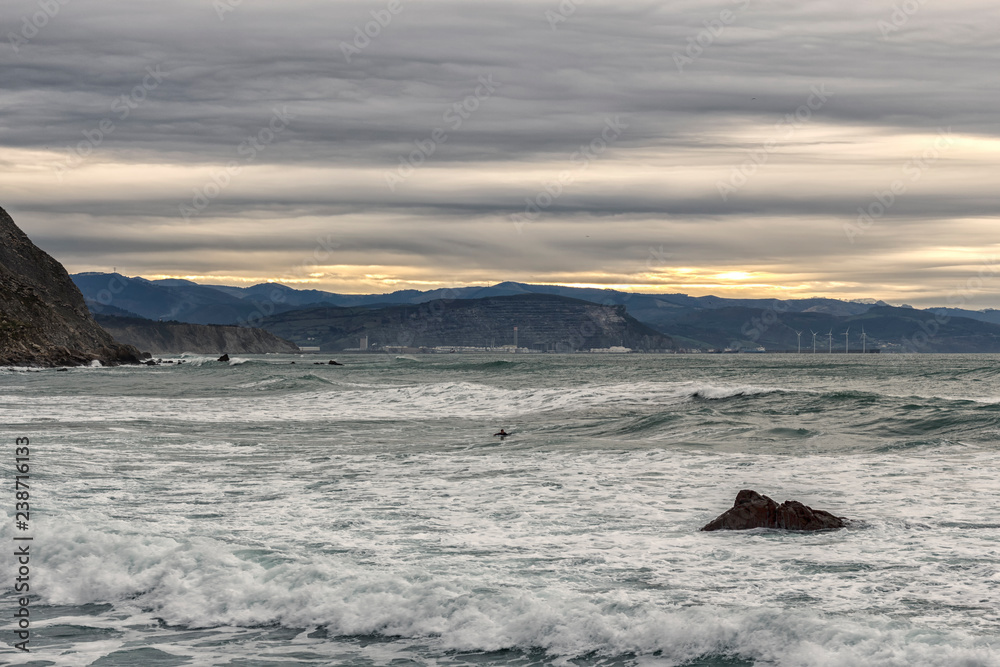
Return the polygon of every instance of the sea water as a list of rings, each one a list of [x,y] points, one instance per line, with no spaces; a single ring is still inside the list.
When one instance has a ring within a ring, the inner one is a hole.
[[[233,665],[391,665],[1000,666],[1000,357],[979,355],[370,355],[340,356],[343,366],[317,365],[315,356],[182,357],[187,363],[145,367],[0,370],[0,402],[3,523],[0,535],[0,663],[15,665]],[[782,501],[790,498],[853,520],[846,530],[813,533],[775,531],[699,532],[747,487]],[[15,536],[31,534],[30,654],[16,650]],[[14,442],[30,437],[30,531],[15,529]]]

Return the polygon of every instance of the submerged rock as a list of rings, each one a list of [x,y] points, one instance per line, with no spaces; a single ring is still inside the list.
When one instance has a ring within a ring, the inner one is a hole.
[[[328,365],[333,365],[339,366],[344,365],[334,360],[330,360],[328,363]]]
[[[806,531],[825,530],[840,528],[847,524],[847,520],[822,510],[815,510],[797,501],[786,501],[780,505],[770,498],[751,490],[742,490],[738,493],[733,507],[702,528],[701,531],[728,530],[742,530],[756,528],[771,528]]]

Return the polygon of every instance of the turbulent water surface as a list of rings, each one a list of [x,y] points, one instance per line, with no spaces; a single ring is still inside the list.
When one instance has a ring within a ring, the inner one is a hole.
[[[188,356],[185,365],[60,371],[0,370],[0,418],[4,424],[2,553],[13,552],[13,438],[31,438],[32,653],[14,651],[14,556],[0,556],[0,663],[22,665],[409,665],[1000,666],[1000,358],[993,356],[692,355],[351,356],[340,366],[314,365],[310,356],[259,356],[223,362]],[[703,533],[698,528],[729,507],[743,487],[854,518],[848,530],[808,534],[764,530]],[[502,427],[514,434],[503,442],[491,435]]]

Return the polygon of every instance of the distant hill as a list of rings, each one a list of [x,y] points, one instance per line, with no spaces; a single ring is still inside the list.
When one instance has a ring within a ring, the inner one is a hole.
[[[948,317],[960,317],[978,320],[996,324],[1000,324],[1000,310],[992,309],[986,309],[981,311],[977,311],[955,308],[931,308],[928,312]]]
[[[505,282],[493,285],[423,291],[403,290],[385,294],[345,295],[317,290],[300,290],[276,283],[265,283],[249,287],[208,286],[177,279],[150,281],[111,274],[79,274],[73,277],[96,311],[102,303],[110,315],[133,313],[153,319],[174,319],[185,322],[229,324],[244,323],[259,324],[268,315],[272,323],[316,319],[315,314],[281,318],[283,314],[304,310],[333,314],[337,308],[358,308],[366,311],[434,302],[509,297],[535,294],[577,299],[605,306],[625,306],[627,314],[661,334],[673,338],[680,347],[703,348],[750,347],[784,351],[799,349],[795,331],[802,331],[802,349],[812,350],[812,331],[819,331],[817,349],[830,349],[825,335],[834,328],[833,348],[843,350],[843,332],[859,318],[880,314],[873,322],[865,322],[868,345],[888,350],[994,352],[993,329],[972,324],[1000,325],[1000,311],[940,308],[923,311],[907,307],[895,308],[875,299],[850,301],[822,298],[784,300],[766,299],[733,299],[714,296],[694,297],[682,294],[641,294],[607,289],[567,287]],[[860,328],[851,330],[850,349],[861,348]],[[772,322],[768,327],[759,326],[764,319]],[[925,330],[935,330],[933,338]]]
[[[35,365],[42,366],[90,364],[95,359],[104,364],[135,363],[139,361],[139,350],[118,343],[93,320],[81,294],[62,265],[35,245],[16,225],[7,212],[0,208],[0,365]]]
[[[518,327],[517,342],[519,347],[550,351],[574,351],[623,345],[636,350],[665,350],[673,348],[673,340],[630,317],[623,306],[604,306],[581,300],[541,293],[475,299],[436,300],[422,304],[388,306],[380,309],[329,307],[294,310],[266,318],[260,326],[282,337],[331,351],[357,347],[362,336],[367,336],[370,345],[376,348],[391,346],[417,347],[458,346],[492,347],[514,344],[514,327]]]
[[[188,352],[206,354],[242,354],[297,353],[299,347],[262,329],[227,325],[203,325],[175,322],[160,322],[141,318],[100,315],[95,316],[96,321],[118,341],[155,355]]]
[[[300,290],[276,283],[264,283],[249,287],[202,285],[181,279],[149,280],[102,273],[80,273],[72,277],[88,300],[121,309],[152,319],[170,319],[198,323],[234,324],[259,317],[305,307],[331,306],[350,307],[357,306],[380,307],[392,305],[424,303],[440,299],[474,299],[525,294],[546,294],[580,299],[604,305],[624,305],[633,317],[651,326],[662,328],[686,313],[696,310],[732,307],[767,308],[776,301],[771,299],[729,299],[713,296],[693,297],[682,294],[642,294],[606,289],[568,287],[507,282],[492,285],[423,291],[403,290],[385,294],[345,295],[318,290]],[[865,312],[871,305],[821,298],[781,301],[791,311],[812,310],[842,315],[855,315]]]
[[[201,324],[235,324],[249,320],[253,322],[258,316],[286,310],[292,307],[281,304],[259,302],[233,296],[213,287],[178,280],[160,281],[150,281],[140,278],[130,278],[118,274],[90,273],[72,275],[73,280],[88,301],[104,306],[109,306],[153,320],[172,320]]]
[[[88,308],[95,318],[99,315],[105,315],[130,318],[148,319],[142,318],[138,314],[110,305],[103,305],[86,298],[85,302]]]
[[[801,332],[801,351],[811,353],[813,349],[813,331],[817,332],[816,345],[817,352],[845,352],[845,331],[849,331],[849,346],[852,351],[860,351],[863,347],[895,352],[927,352],[948,353],[971,352],[1000,352],[1000,325],[959,317],[939,317],[929,311],[887,306],[873,306],[861,315],[842,317],[820,313],[734,307],[694,311],[677,320],[669,329],[679,344],[693,346],[752,349],[760,345],[770,351],[794,351],[800,349],[796,331]],[[861,333],[866,333],[866,342],[862,344]]]

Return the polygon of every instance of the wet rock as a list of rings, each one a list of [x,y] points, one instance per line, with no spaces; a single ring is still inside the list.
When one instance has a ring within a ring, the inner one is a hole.
[[[332,365],[341,366],[344,365],[334,360],[330,360],[327,365]]]
[[[846,519],[822,510],[816,510],[796,501],[786,501],[780,505],[770,498],[751,490],[742,490],[738,493],[733,507],[702,528],[701,531],[730,530],[743,530],[755,528],[771,528],[804,531],[827,530],[844,527],[847,523]]]
[[[226,353],[219,357],[217,361],[222,362],[229,362],[230,358],[228,354]]]

